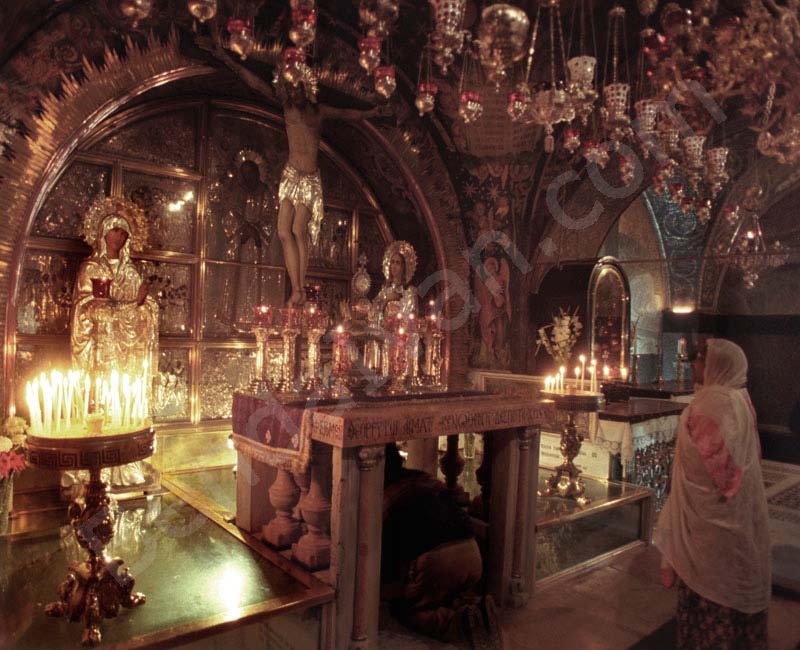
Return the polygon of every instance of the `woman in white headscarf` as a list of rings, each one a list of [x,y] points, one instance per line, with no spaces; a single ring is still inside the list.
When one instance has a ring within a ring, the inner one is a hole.
[[[681,417],[671,478],[671,491],[658,520],[655,543],[662,553],[662,582],[669,588],[678,577],[678,648],[694,650],[767,649],[767,610],[770,598],[771,577],[767,506],[760,464],[760,449],[754,411],[746,389],[747,359],[739,346],[724,339],[709,339],[706,353],[703,385]]]

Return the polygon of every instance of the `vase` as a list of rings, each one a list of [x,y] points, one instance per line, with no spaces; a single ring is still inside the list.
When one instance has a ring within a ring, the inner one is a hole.
[[[8,534],[10,530],[10,517],[13,504],[13,482],[14,476],[12,472],[6,479],[0,479],[0,535]]]

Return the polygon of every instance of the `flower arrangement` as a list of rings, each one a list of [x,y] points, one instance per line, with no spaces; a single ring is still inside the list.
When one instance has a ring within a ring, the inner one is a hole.
[[[578,317],[579,308],[575,307],[571,312],[559,307],[559,313],[552,316],[552,324],[544,326],[538,329],[538,336],[536,342],[536,354],[542,346],[560,367],[567,365],[573,348],[580,337],[583,325]]]
[[[15,470],[19,472],[25,469],[24,454],[22,448],[27,428],[26,422],[23,418],[16,416],[11,416],[4,422],[2,433],[0,433],[0,479],[6,479],[10,477]]]

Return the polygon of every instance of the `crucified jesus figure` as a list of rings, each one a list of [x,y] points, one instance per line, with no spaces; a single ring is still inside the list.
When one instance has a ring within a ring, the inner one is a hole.
[[[321,126],[324,119],[359,120],[387,113],[385,106],[378,106],[368,110],[338,108],[320,104],[309,99],[301,85],[295,88],[281,81],[278,93],[260,77],[235,60],[215,41],[198,38],[197,43],[201,48],[211,53],[253,90],[268,98],[278,98],[282,105],[288,145],[288,159],[282,172],[279,188],[278,234],[282,247],[284,259],[291,286],[291,294],[287,303],[290,307],[300,305],[304,299],[303,289],[308,263],[308,242],[316,244],[323,215],[323,203],[322,188],[318,165],[318,156]],[[282,86],[285,92],[279,92]]]

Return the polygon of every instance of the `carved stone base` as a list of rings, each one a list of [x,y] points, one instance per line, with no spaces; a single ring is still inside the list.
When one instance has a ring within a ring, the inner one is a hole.
[[[511,608],[519,608],[524,606],[528,603],[530,596],[528,592],[524,590],[522,578],[512,578],[509,585],[509,593],[507,603]]]
[[[297,543],[292,545],[292,559],[310,571],[320,570],[330,566],[331,550],[330,538],[305,534]]]
[[[273,547],[279,550],[287,549],[300,539],[302,532],[302,527],[299,521],[289,516],[279,514],[268,523],[262,527],[262,534],[264,541]]]

